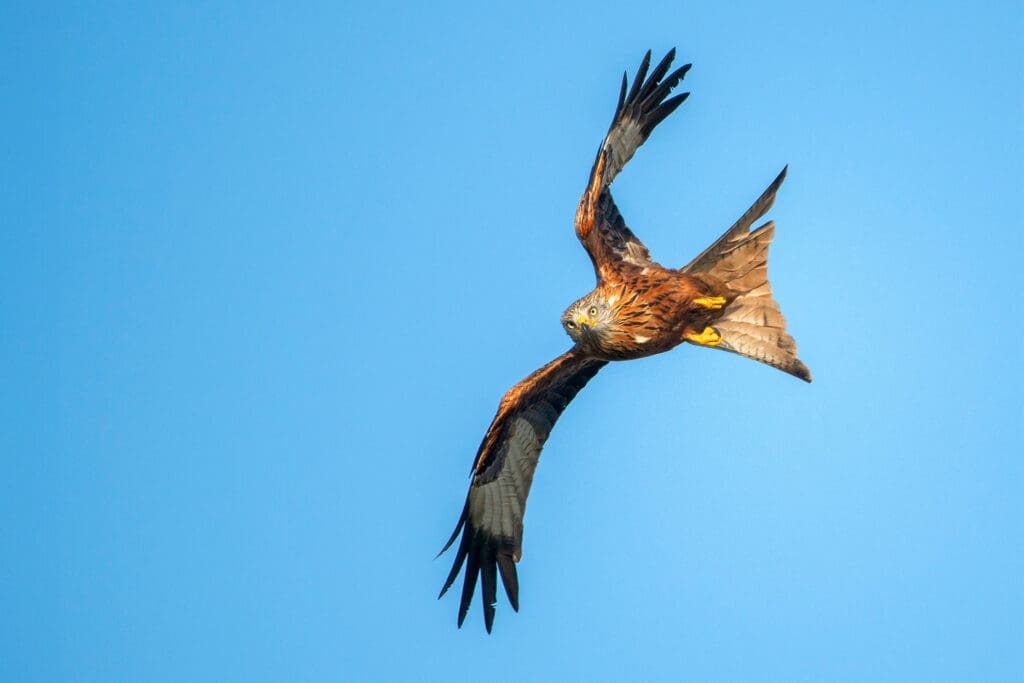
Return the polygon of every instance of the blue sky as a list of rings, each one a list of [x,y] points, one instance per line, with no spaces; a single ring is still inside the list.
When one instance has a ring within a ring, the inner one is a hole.
[[[517,3],[499,7],[373,5],[63,6],[4,5],[0,11],[2,322],[3,361],[0,500],[0,679],[26,681],[570,679],[607,680],[1007,680],[1024,675],[1024,493],[1020,273],[1024,171],[1024,14],[1019,3],[730,4]],[[614,185],[618,207],[660,263],[683,265],[729,226],[787,162],[790,172],[771,216],[777,224],[770,279],[815,382],[810,386],[737,356],[692,348],[608,368],[570,405],[543,452],[526,518],[519,615],[501,597],[493,636],[485,636],[478,598],[462,631],[455,629],[457,597],[435,600],[451,559],[432,560],[458,519],[473,454],[504,389],[569,347],[557,316],[594,281],[571,227],[575,204],[613,109],[621,72],[673,46],[694,66],[683,85],[693,96],[655,132]]]

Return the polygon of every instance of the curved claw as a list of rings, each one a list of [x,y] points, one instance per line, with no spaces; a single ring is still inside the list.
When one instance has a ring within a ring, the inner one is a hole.
[[[726,303],[726,299],[723,297],[718,296],[714,297],[701,297],[693,300],[693,304],[712,310],[719,310],[723,308]]]
[[[688,332],[684,334],[684,338],[691,343],[702,346],[714,347],[721,343],[722,339],[722,335],[715,329],[711,327],[705,327],[701,333]]]

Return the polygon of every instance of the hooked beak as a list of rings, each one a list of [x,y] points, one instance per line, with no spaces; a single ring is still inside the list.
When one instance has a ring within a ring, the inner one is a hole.
[[[582,316],[580,316],[577,320],[581,333],[586,334],[590,331],[594,321]]]

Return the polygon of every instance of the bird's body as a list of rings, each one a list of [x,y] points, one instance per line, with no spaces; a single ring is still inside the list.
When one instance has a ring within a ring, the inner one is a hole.
[[[645,267],[629,265],[620,272],[621,279],[604,282],[567,311],[564,319],[566,326],[573,321],[580,330],[586,325],[586,331],[579,334],[577,344],[589,357],[611,361],[629,360],[665,352],[701,333],[722,315],[723,307],[713,308],[693,302],[721,300],[728,293],[724,285],[710,276],[692,275],[653,264]],[[609,311],[606,321],[594,320],[592,324],[586,314],[592,306]],[[569,328],[570,336],[574,336],[574,330]]]
[[[576,213],[575,231],[593,263],[598,284],[564,312],[561,322],[575,346],[507,390],[474,458],[471,486],[461,518],[442,553],[462,534],[453,566],[441,592],[442,597],[466,566],[457,624],[462,625],[479,578],[483,589],[485,625],[489,633],[494,617],[499,574],[512,607],[518,611],[518,580],[515,565],[521,558],[525,504],[542,447],[559,416],[574,397],[608,362],[635,359],[667,351],[683,343],[727,350],[765,363],[809,382],[810,372],[797,358],[795,341],[789,336],[767,280],[767,255],[774,228],[770,221],[753,230],[752,225],[768,211],[785,176],[785,169],[727,232],[686,266],[678,269],[666,268],[651,260],[649,252],[626,225],[611,196],[610,184],[654,128],[684,101],[689,93],[667,97],[690,69],[688,64],[668,74],[674,49],[648,75],[650,52],[645,56],[628,95],[625,75],[611,126],[599,150]]]

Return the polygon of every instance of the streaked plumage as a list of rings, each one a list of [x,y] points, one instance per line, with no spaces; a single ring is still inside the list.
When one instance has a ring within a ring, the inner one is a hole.
[[[525,504],[542,447],[559,416],[574,397],[607,362],[638,358],[666,351],[684,342],[726,350],[758,360],[809,382],[811,373],[796,357],[796,345],[785,329],[785,322],[773,298],[767,278],[767,254],[774,230],[770,221],[751,231],[752,225],[768,211],[785,176],[785,168],[744,215],[712,245],[682,269],[667,269],[652,261],[647,249],[626,225],[613,200],[608,186],[654,129],[690,95],[667,96],[691,68],[689,64],[668,73],[675,53],[674,49],[649,73],[650,51],[645,56],[630,89],[624,74],[615,114],[598,154],[576,213],[575,232],[592,260],[597,280],[596,288],[570,306],[562,316],[562,325],[575,343],[571,349],[512,387],[502,399],[474,460],[471,485],[460,520],[442,553],[462,534],[451,570],[439,597],[445,595],[465,565],[466,571],[458,615],[458,626],[464,622],[478,579],[482,586],[485,626],[489,633],[493,623],[499,574],[512,607],[518,611],[518,582],[515,564],[521,557]]]

